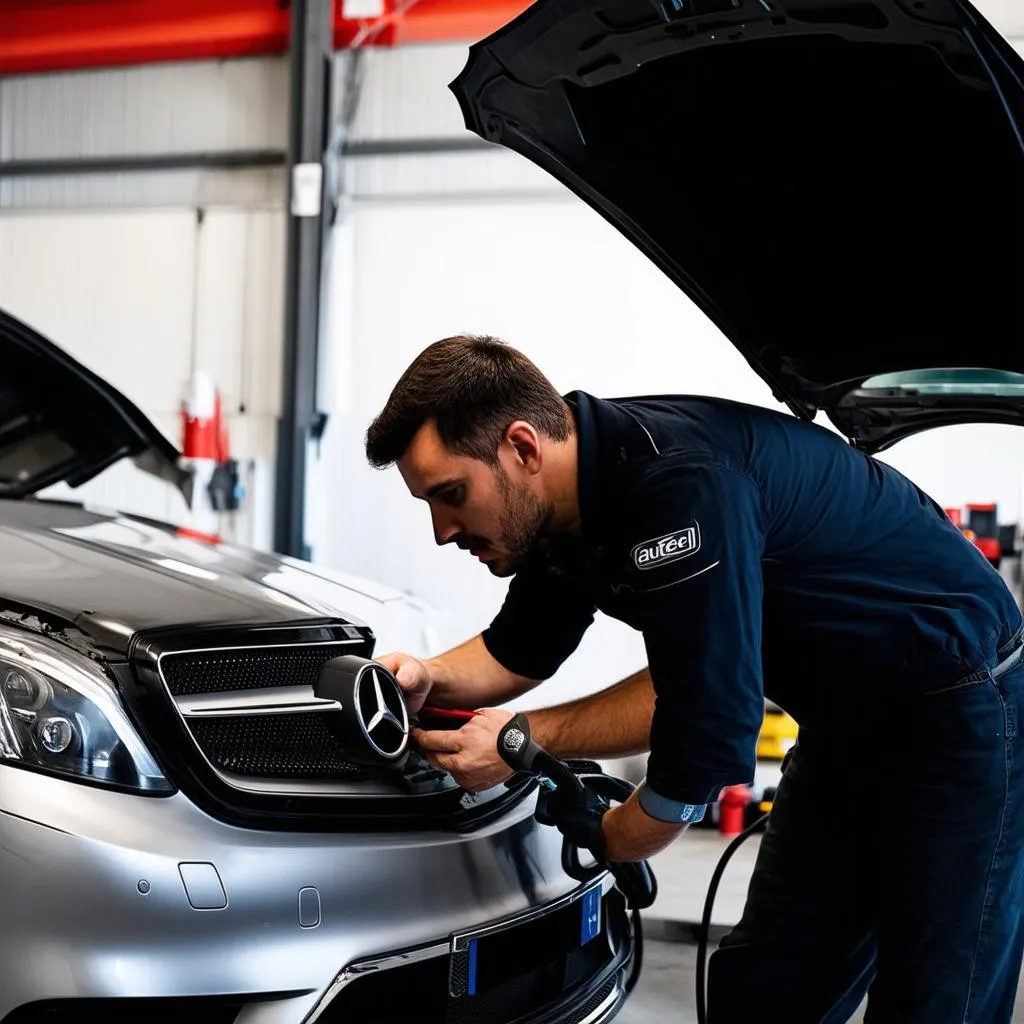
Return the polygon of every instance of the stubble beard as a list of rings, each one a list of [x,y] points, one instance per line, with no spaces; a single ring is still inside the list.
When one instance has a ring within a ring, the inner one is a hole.
[[[501,541],[506,553],[487,565],[493,576],[504,577],[514,575],[525,561],[535,543],[544,533],[554,511],[550,503],[546,504],[524,486],[515,486],[500,465],[498,471],[498,489],[502,499],[502,511],[500,519]]]

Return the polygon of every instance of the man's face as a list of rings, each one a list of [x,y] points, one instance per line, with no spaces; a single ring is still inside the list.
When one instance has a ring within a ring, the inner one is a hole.
[[[528,486],[529,476],[511,445],[502,445],[496,467],[478,459],[453,453],[443,444],[432,421],[428,421],[418,432],[397,465],[411,493],[429,503],[436,542],[440,545],[454,543],[480,560],[494,576],[510,576],[518,570],[530,548],[542,533],[552,512]]]

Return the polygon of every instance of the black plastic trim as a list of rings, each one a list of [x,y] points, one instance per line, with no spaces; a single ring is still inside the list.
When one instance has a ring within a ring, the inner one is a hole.
[[[982,423],[1024,426],[1024,403],[1009,396],[987,395],[933,395],[892,392],[885,394],[875,394],[868,390],[851,392],[837,407],[828,412],[829,419],[861,450],[873,454],[886,450],[901,440],[928,430],[967,423]]]

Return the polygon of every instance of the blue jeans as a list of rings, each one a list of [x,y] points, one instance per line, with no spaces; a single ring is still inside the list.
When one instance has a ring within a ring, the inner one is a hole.
[[[848,1020],[868,993],[867,1024],[1009,1024],[1024,950],[1024,740],[1017,724],[1024,721],[1024,663],[1023,659],[996,680],[988,670],[957,685],[876,708],[852,709],[828,728],[804,728],[786,766],[756,863],[741,921],[709,959],[708,1024],[838,1024]]]

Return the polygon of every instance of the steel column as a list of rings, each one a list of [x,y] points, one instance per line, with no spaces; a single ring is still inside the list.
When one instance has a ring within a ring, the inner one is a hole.
[[[324,242],[324,192],[314,177],[312,186],[307,172],[319,168],[321,175],[327,146],[332,45],[332,0],[291,0],[291,93],[289,149],[289,204],[287,232],[282,416],[280,421],[275,496],[275,547],[278,552],[298,557],[308,557],[304,529],[307,456],[310,439],[321,420],[316,411],[316,385],[322,255]]]

